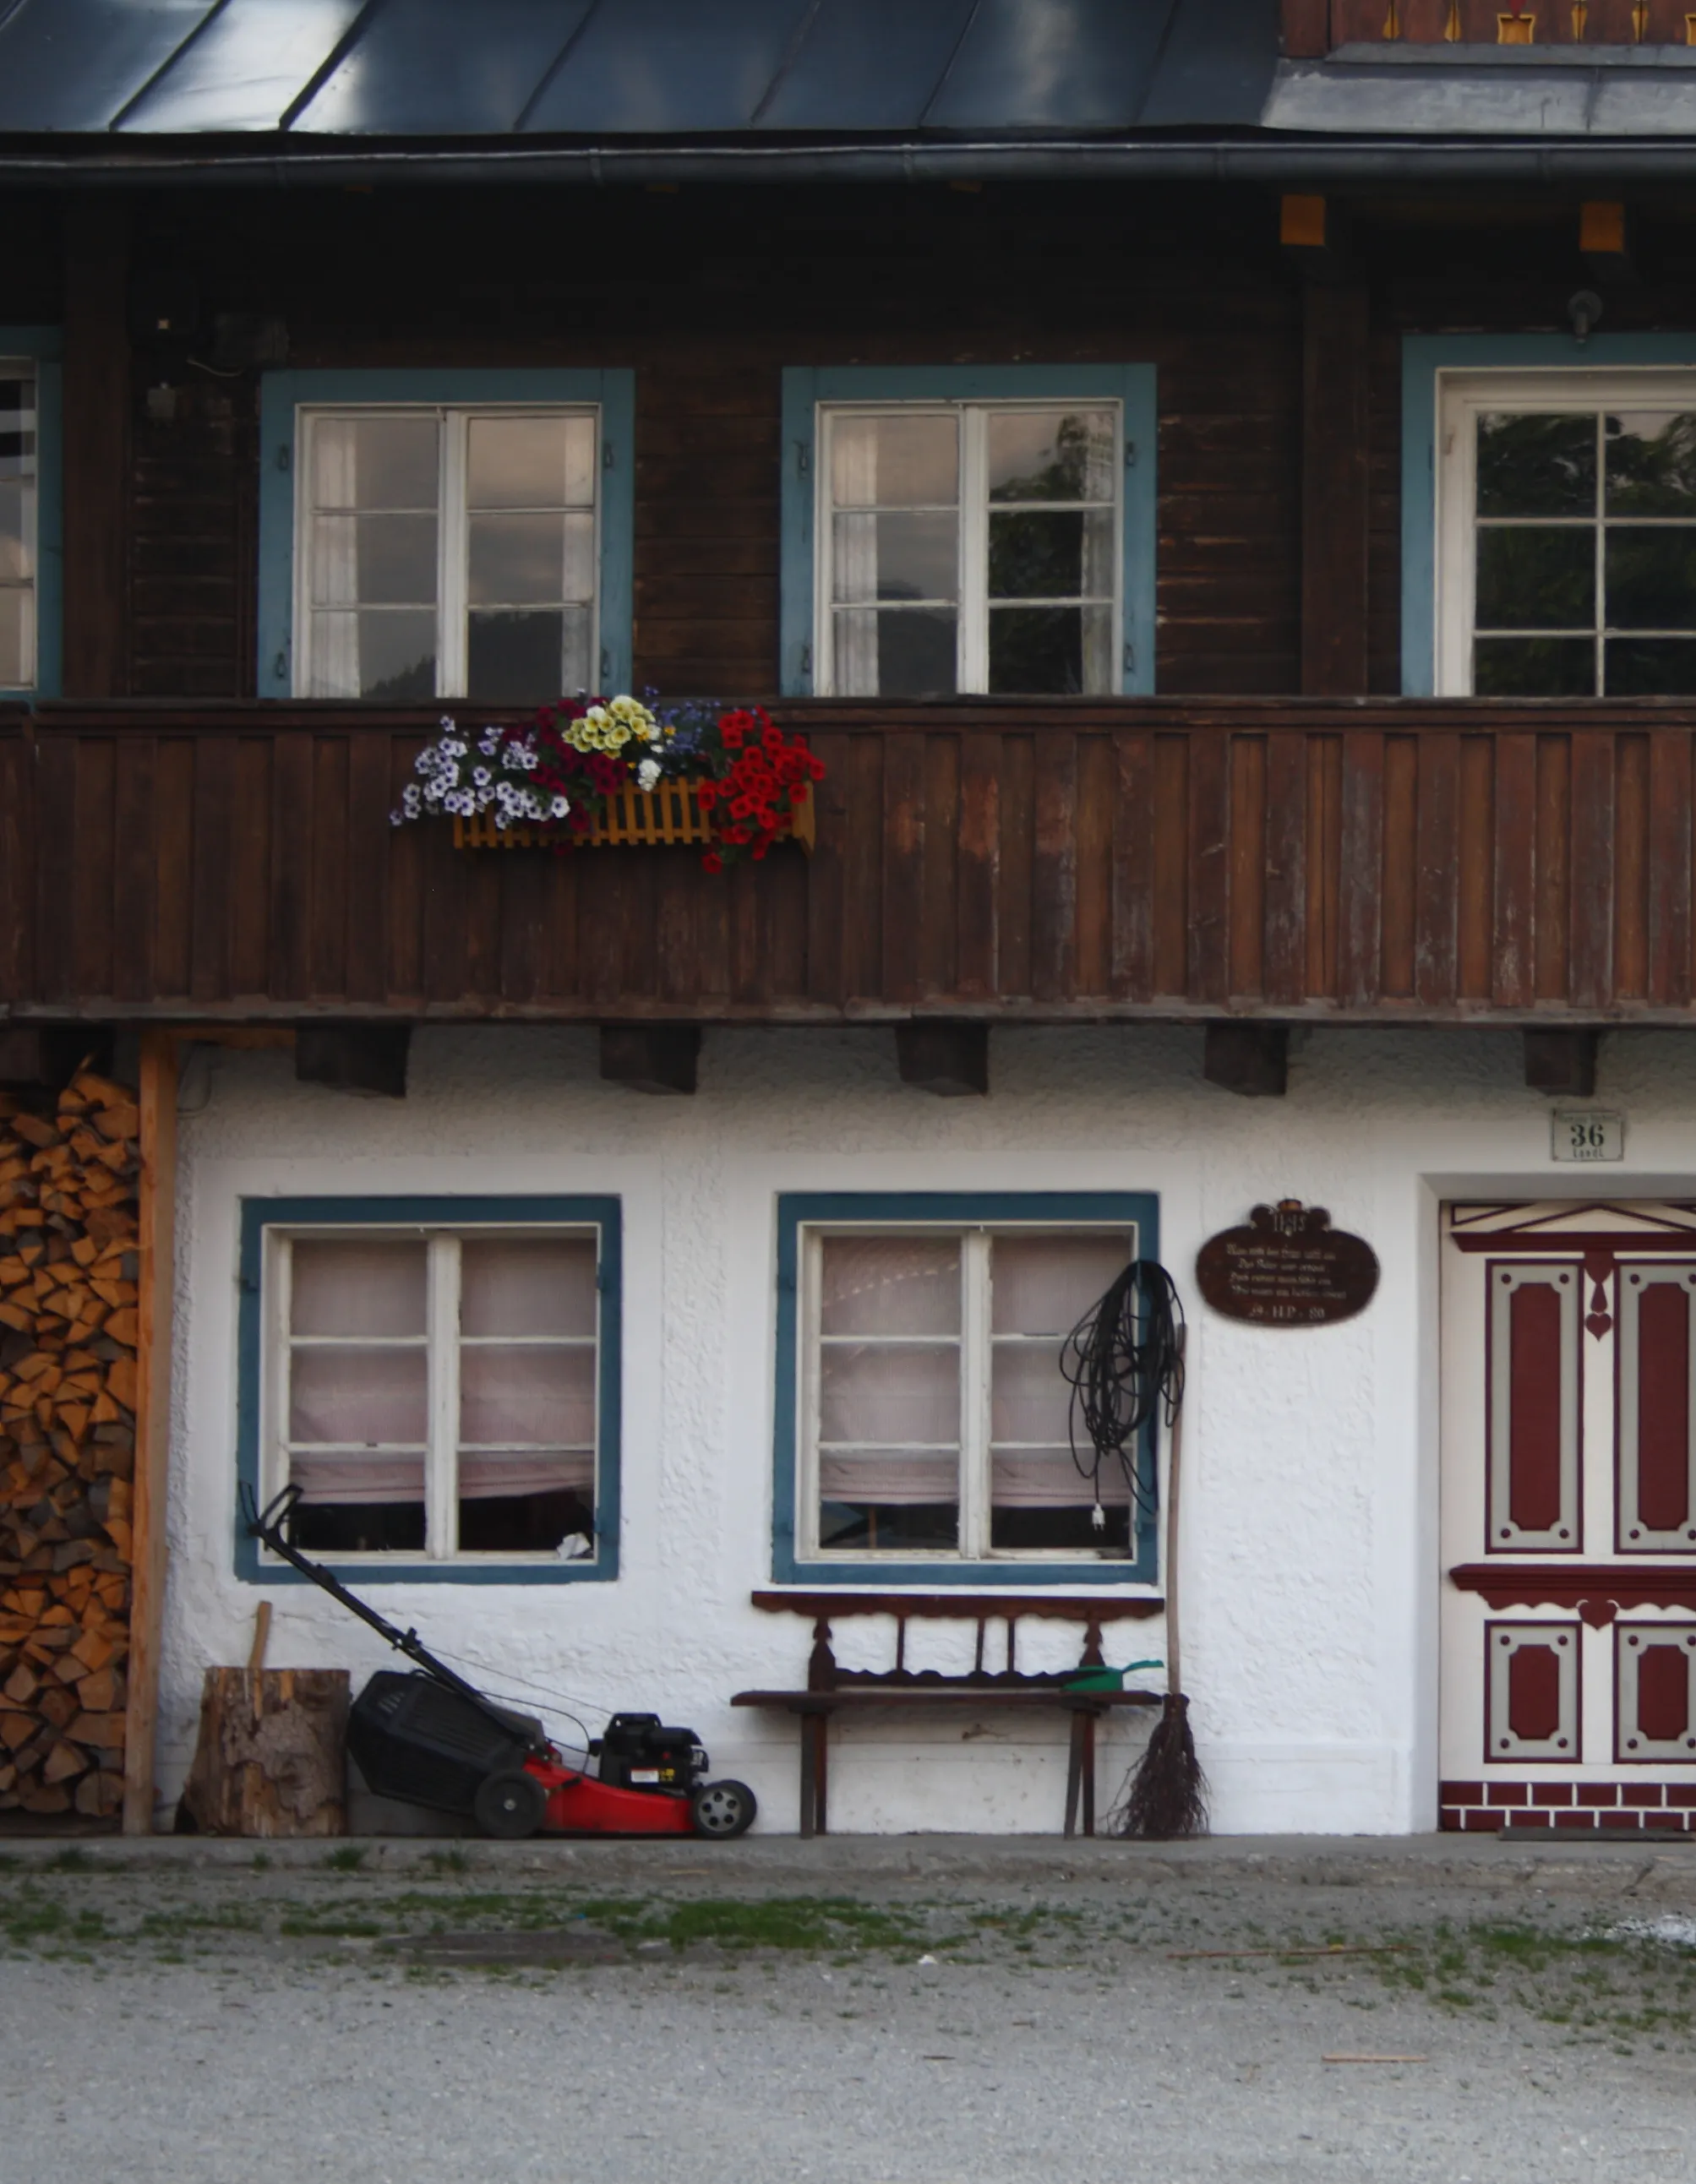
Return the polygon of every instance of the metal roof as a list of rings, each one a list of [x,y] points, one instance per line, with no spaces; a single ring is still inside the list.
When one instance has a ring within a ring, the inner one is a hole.
[[[1275,64],[1276,0],[0,0],[0,135],[253,135],[374,139],[918,131],[1029,131],[1253,124],[1259,117]]]

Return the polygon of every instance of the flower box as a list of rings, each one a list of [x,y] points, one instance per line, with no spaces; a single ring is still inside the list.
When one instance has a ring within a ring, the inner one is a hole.
[[[683,844],[706,847],[716,838],[710,815],[699,806],[696,782],[661,782],[648,793],[633,787],[594,800],[591,827],[577,839],[578,847]],[[456,849],[510,849],[552,846],[554,838],[524,824],[497,828],[491,815],[454,819],[454,842]],[[778,831],[778,838],[794,839],[810,855],[816,841],[815,801],[810,795],[795,806]]]

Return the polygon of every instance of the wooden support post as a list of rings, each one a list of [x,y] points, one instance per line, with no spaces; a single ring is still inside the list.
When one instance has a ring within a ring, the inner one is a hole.
[[[1588,1097],[1594,1095],[1599,1035],[1593,1028],[1526,1028],[1523,1034],[1524,1077],[1527,1088],[1554,1096]]]
[[[1243,1096],[1283,1096],[1286,1091],[1288,1033],[1285,1027],[1249,1022],[1219,1022],[1206,1026],[1202,1074],[1208,1082]]]
[[[692,1095],[696,1091],[698,1065],[702,1038],[700,1026],[685,1023],[600,1026],[600,1078],[651,1095]]]
[[[145,1029],[141,1035],[139,1082],[141,1173],[139,1185],[139,1274],[132,1584],[123,1815],[126,1834],[150,1834],[153,1819],[155,1743],[163,1607],[166,1574],[176,1144],[177,1059],[176,1041],[168,1032]]]
[[[1302,692],[1311,695],[1364,696],[1368,690],[1369,385],[1369,296],[1366,289],[1309,281],[1303,289],[1303,415],[1302,504]]]
[[[922,1020],[897,1023],[895,1034],[901,1080],[942,1096],[983,1096],[989,1091],[989,1027],[985,1022]]]
[[[295,1067],[297,1080],[376,1096],[404,1099],[410,1028],[407,1024],[337,1023],[298,1025],[295,1032]]]
[[[126,695],[126,609],[130,357],[127,322],[128,214],[112,194],[97,192],[64,201],[63,421],[63,693],[68,697],[94,699]]]

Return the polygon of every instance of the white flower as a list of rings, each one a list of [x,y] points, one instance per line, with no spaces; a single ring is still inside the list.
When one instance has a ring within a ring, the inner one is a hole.
[[[390,824],[397,828],[404,823],[408,815],[399,810],[394,810],[390,813]]]
[[[500,748],[501,732],[498,727],[491,727],[487,729],[479,742],[478,748],[483,755],[494,756]]]
[[[549,806],[548,816],[555,820],[561,820],[568,815],[571,808],[568,799],[563,794],[556,794],[552,798]]]
[[[659,779],[661,771],[658,762],[652,759],[644,759],[639,766],[637,771],[639,786],[644,793],[651,793]]]
[[[471,778],[474,784],[479,788],[488,788],[493,781],[493,776],[489,768],[480,766],[472,769]]]

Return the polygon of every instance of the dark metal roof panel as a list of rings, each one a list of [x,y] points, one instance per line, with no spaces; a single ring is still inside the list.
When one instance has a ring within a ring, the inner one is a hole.
[[[811,0],[598,0],[559,70],[526,118],[527,131],[594,135],[734,131],[748,128],[813,9]]]
[[[1139,118],[1143,127],[1252,126],[1260,123],[1278,65],[1278,23],[1276,11],[1260,0],[1207,0],[1206,5],[1180,3],[1174,12],[1153,84]]]
[[[589,13],[594,0],[383,0],[325,81],[295,116],[292,126],[302,133],[401,136],[498,134],[513,131],[529,101]]]
[[[974,11],[974,0],[823,0],[791,64],[774,88],[759,117],[762,125],[775,129],[802,131],[913,129],[921,124]]]
[[[924,118],[930,125],[951,128],[1104,128],[1134,125],[1145,99],[1166,24],[1180,0],[980,0],[955,60]]]
[[[117,122],[121,130],[160,133],[234,132],[275,130],[361,13],[362,0],[224,0]]]
[[[211,13],[212,0],[23,0],[13,11],[0,16],[0,133],[102,132]]]

